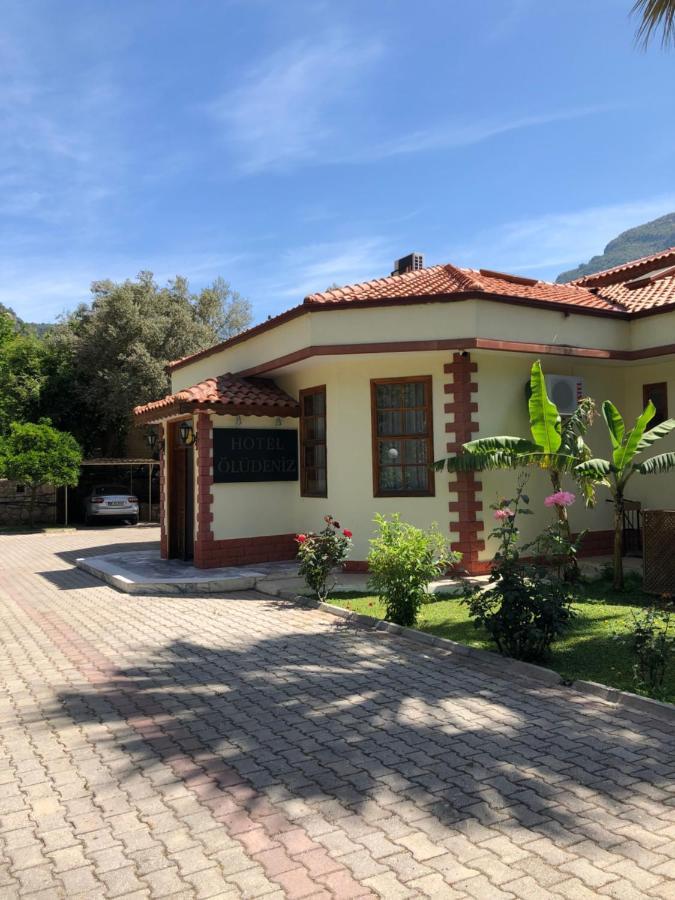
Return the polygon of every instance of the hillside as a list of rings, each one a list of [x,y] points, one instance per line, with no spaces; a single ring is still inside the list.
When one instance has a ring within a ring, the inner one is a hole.
[[[5,313],[15,320],[17,326],[24,326],[36,333],[38,337],[42,337],[54,326],[48,323],[29,323],[25,322],[18,317],[13,309],[0,303],[0,313]]]
[[[556,279],[557,283],[567,282],[629,261],[644,256],[675,246],[675,213],[671,213],[651,221],[625,231],[609,242],[601,255],[594,256],[587,263],[583,263],[574,269],[563,272]]]

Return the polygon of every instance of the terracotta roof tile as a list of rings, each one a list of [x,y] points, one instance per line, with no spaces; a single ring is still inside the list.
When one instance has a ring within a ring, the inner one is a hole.
[[[565,284],[557,284],[483,269],[477,270],[457,267],[451,264],[438,265],[311,294],[305,298],[303,304],[292,308],[220,344],[169,364],[168,369],[173,370],[193,360],[205,357],[259,333],[275,327],[305,312],[333,307],[341,308],[351,304],[390,304],[400,300],[414,303],[416,299],[424,300],[478,297],[559,309],[566,307],[575,310],[627,317],[675,306],[675,272],[668,272],[675,264],[675,247]]]
[[[169,411],[171,407],[187,404],[194,404],[195,408],[211,405],[231,408],[236,415],[237,409],[246,410],[258,408],[265,411],[260,414],[286,415],[297,416],[298,402],[275,384],[271,379],[259,378],[242,378],[229,373],[218,377],[207,379],[194,386],[182,390],[158,400],[135,408],[134,415],[143,416],[151,413]]]
[[[305,306],[339,304],[351,301],[359,302],[472,293],[515,298],[546,303],[564,304],[610,311],[622,311],[622,308],[584,288],[569,284],[562,285],[483,270],[463,269],[447,264],[428,267],[415,271],[391,276],[310,295],[304,301]]]
[[[663,268],[670,263],[675,264],[675,247],[670,247],[658,253],[636,259],[617,266],[588,275],[570,282],[572,284],[588,287],[593,286],[601,286],[614,283],[623,282],[636,278],[640,274],[659,268]]]

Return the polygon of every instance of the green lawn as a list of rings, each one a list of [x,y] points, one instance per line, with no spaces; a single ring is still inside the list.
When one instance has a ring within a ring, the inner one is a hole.
[[[635,691],[632,675],[632,660],[625,641],[613,636],[627,632],[632,620],[630,615],[654,601],[636,586],[622,594],[615,593],[605,583],[594,583],[579,587],[578,598],[573,604],[577,617],[565,637],[555,644],[550,657],[545,665],[570,680],[580,679],[594,681],[625,690]],[[445,597],[422,607],[417,628],[473,647],[490,650],[495,649],[482,629],[475,628],[468,616],[467,607],[459,599]],[[329,599],[329,603],[379,618],[384,618],[384,607],[378,597],[359,594],[334,593]],[[675,666],[671,666],[667,687],[667,700],[675,703]]]

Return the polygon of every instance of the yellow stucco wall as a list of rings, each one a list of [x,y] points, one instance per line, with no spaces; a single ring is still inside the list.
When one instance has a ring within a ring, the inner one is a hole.
[[[300,389],[325,383],[327,392],[328,498],[301,498],[299,483],[213,485],[214,538],[219,539],[320,529],[323,515],[330,512],[355,533],[353,559],[366,559],[374,512],[399,512],[404,519],[425,527],[435,520],[446,534],[453,515],[448,512],[448,474],[437,474],[435,498],[374,498],[372,481],[370,379],[431,374],[433,381],[434,439],[436,459],[445,456],[447,442],[444,386],[450,377],[443,374],[443,363],[451,361],[452,351],[419,351],[315,357],[269,373],[281,387],[297,398]],[[172,378],[174,391],[227,371],[239,371],[311,345],[460,338],[469,336],[612,349],[630,349],[667,344],[670,314],[628,323],[514,307],[486,301],[471,301],[463,303],[333,311],[304,316],[176,371]],[[669,359],[641,363],[547,355],[542,359],[547,374],[581,375],[587,391],[598,403],[610,398],[631,421],[641,409],[643,383],[668,381],[671,410],[675,414],[675,365]],[[519,353],[473,350],[472,357],[479,366],[477,375],[480,435],[507,433],[528,434],[524,388],[534,356]],[[649,506],[675,506],[675,475],[633,479],[627,496]],[[524,540],[530,540],[552,517],[542,503],[551,486],[543,472],[532,472],[528,488],[535,515],[522,520]],[[596,509],[585,511],[580,500],[570,512],[573,529],[610,530],[611,506],[606,500],[609,494],[600,487]],[[516,477],[510,473],[482,473],[483,516],[488,532],[492,525],[489,504],[499,497],[512,495]],[[587,439],[598,456],[609,456],[609,445],[604,424],[599,416]],[[245,416],[242,427],[274,427],[274,420]],[[230,417],[216,417],[215,427],[233,427],[236,421]],[[658,450],[675,449],[674,435],[659,445]],[[297,420],[284,420],[283,427],[297,427]],[[481,558],[489,558],[495,548],[488,546]]]

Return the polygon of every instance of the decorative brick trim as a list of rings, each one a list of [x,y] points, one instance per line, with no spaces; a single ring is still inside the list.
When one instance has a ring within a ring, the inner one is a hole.
[[[166,472],[167,456],[165,448],[166,434],[167,431],[165,423],[161,423],[159,463],[159,509],[160,531],[160,556],[164,559],[168,559],[168,538],[166,516],[167,507],[166,498],[166,493],[168,489],[168,480],[166,477]]]
[[[195,564],[202,568],[210,568],[226,566],[239,566],[258,563],[293,560],[297,555],[297,545],[294,532],[289,534],[273,535],[231,539],[211,540],[200,545],[199,562],[197,562],[197,541],[195,545]]]
[[[212,508],[213,498],[213,431],[211,414],[198,412],[195,431],[196,437],[196,530],[194,548],[194,563],[196,567],[206,568],[221,564],[210,562],[212,555],[211,551],[215,542],[212,528],[213,516]]]
[[[489,570],[489,563],[478,559],[479,554],[485,547],[485,541],[479,536],[483,531],[484,525],[481,517],[482,505],[479,495],[482,485],[473,472],[461,472],[455,474],[448,485],[450,493],[457,497],[448,503],[448,511],[458,513],[459,520],[449,524],[449,531],[457,537],[451,542],[452,549],[459,551],[463,554],[462,566],[471,574],[478,574]],[[453,420],[447,423],[445,429],[449,437],[446,447],[447,453],[456,454],[466,442],[472,440],[479,427],[474,415],[478,412],[478,405],[474,397],[479,386],[472,378],[478,370],[477,363],[471,361],[470,354],[465,353],[454,353],[452,362],[444,365],[444,373],[453,377],[444,387],[444,393],[450,397],[444,407],[445,413],[453,416]]]

